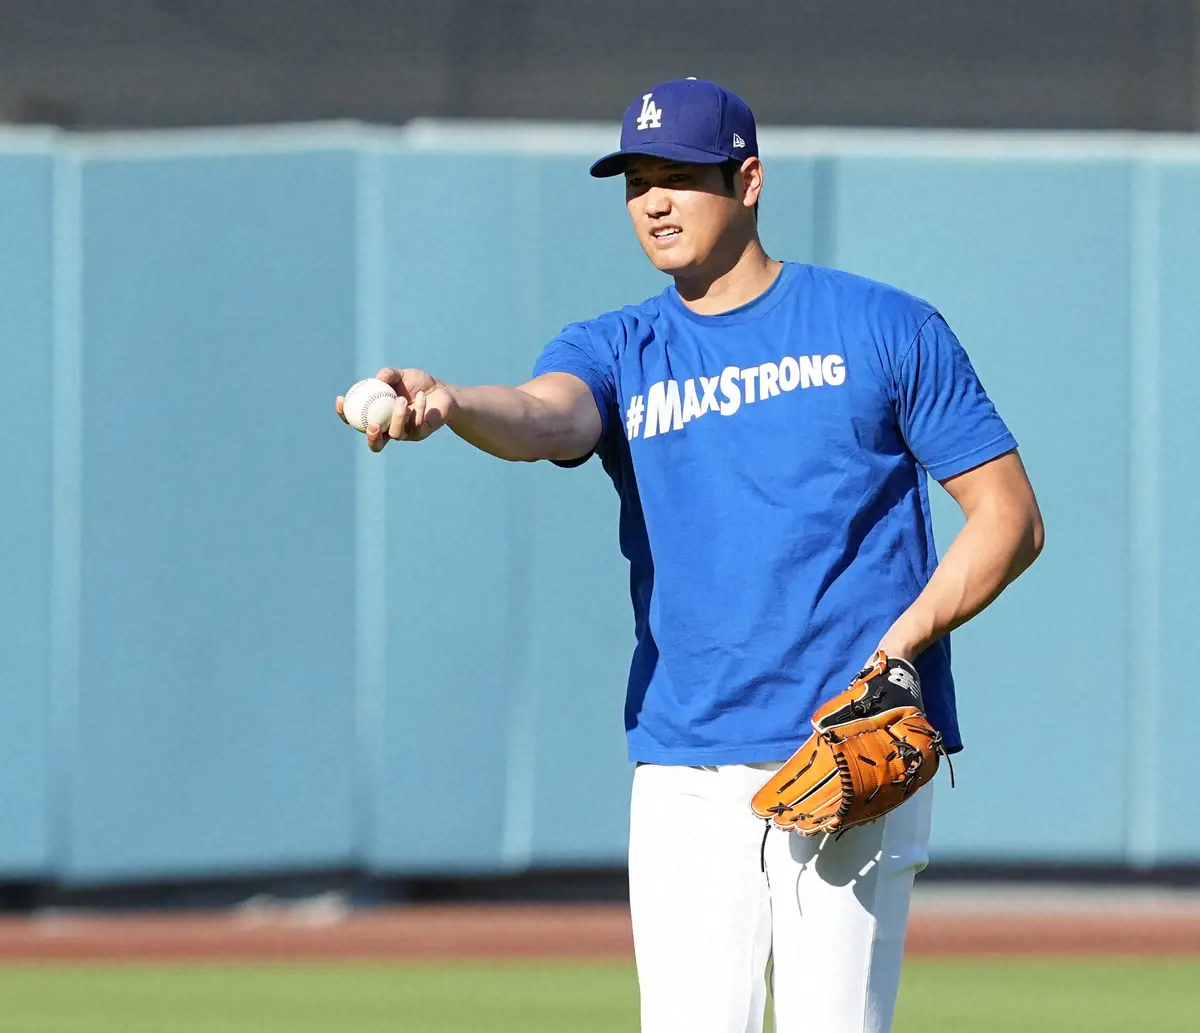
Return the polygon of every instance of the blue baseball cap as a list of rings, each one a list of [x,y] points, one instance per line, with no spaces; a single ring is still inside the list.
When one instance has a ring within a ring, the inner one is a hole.
[[[716,164],[731,160],[741,161],[758,153],[755,120],[749,106],[736,94],[711,81],[689,78],[668,81],[651,88],[630,104],[624,115],[619,150],[600,159],[591,166],[591,175],[600,178],[622,174],[628,157],[649,156],[686,163]]]

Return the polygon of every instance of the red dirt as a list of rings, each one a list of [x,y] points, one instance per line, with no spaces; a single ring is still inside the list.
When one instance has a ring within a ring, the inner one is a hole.
[[[907,956],[1017,955],[1151,955],[1200,953],[1200,915],[1194,912],[1179,914],[1125,912],[1098,914],[1065,912],[1056,914],[994,914],[914,913],[910,920],[906,942]]]
[[[349,958],[408,959],[560,957],[564,958],[629,957],[633,953],[627,908],[593,906],[418,906],[357,912],[332,921],[311,922],[300,918],[175,913],[131,916],[64,916],[0,921],[0,959],[326,959]]]
[[[71,960],[220,960],[524,958],[631,958],[632,948],[628,910],[621,906],[489,905],[485,906],[419,906],[358,912],[342,917],[309,918],[285,913],[216,914],[56,915],[0,919],[0,961]],[[1150,912],[1011,914],[916,911],[909,924],[909,956],[1068,954],[1200,954],[1200,910],[1177,913]]]

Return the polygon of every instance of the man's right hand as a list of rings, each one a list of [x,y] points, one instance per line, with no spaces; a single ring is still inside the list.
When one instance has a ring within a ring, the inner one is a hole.
[[[397,392],[397,400],[389,427],[377,427],[373,435],[368,427],[368,443],[373,451],[381,451],[389,440],[421,441],[428,437],[448,421],[454,401],[449,386],[419,369],[395,369],[386,367],[379,370],[376,377],[392,386]]]
[[[378,370],[376,378],[389,384],[396,392],[397,399],[389,426],[370,424],[367,429],[368,446],[374,452],[381,452],[389,440],[421,441],[446,424],[453,402],[453,397],[448,386],[422,370],[385,368]],[[339,396],[335,403],[336,412],[344,420],[343,397]]]
[[[604,427],[598,405],[589,386],[576,375],[560,372],[545,373],[517,387],[495,385],[455,386],[439,380],[420,370],[381,368],[376,377],[394,387],[398,396],[388,427],[369,425],[367,435],[371,451],[380,452],[390,440],[422,441],[444,425],[450,425],[457,436],[485,452],[509,461],[572,460],[585,458],[596,447]],[[335,408],[344,421],[344,398],[338,397]]]

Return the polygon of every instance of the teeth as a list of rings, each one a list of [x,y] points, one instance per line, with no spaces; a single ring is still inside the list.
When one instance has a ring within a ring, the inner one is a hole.
[[[673,228],[671,229],[665,229],[652,231],[652,235],[656,237],[662,237],[679,234],[680,230]]]

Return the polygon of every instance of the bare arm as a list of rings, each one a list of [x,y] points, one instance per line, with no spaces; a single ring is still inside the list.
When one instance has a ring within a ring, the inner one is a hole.
[[[528,461],[541,459],[568,460],[587,455],[597,445],[602,429],[601,418],[591,391],[581,379],[567,373],[548,373],[515,388],[491,386],[450,388],[452,400],[448,425],[459,437],[483,451],[507,460]]]
[[[567,373],[547,373],[518,387],[493,385],[470,387],[447,384],[420,370],[383,368],[376,376],[395,387],[398,397],[389,427],[368,427],[368,443],[373,451],[381,451],[390,440],[421,441],[443,426],[449,426],[459,437],[485,452],[510,461],[565,460],[586,456],[597,444],[602,430],[601,417],[589,387],[580,379]],[[336,400],[337,413],[342,414],[342,398]]]
[[[1042,521],[1034,494],[1018,454],[1014,451],[941,483],[961,507],[967,519],[920,595],[889,629],[879,645],[887,654],[912,659],[935,641],[983,610],[1038,557],[1045,539]]]

